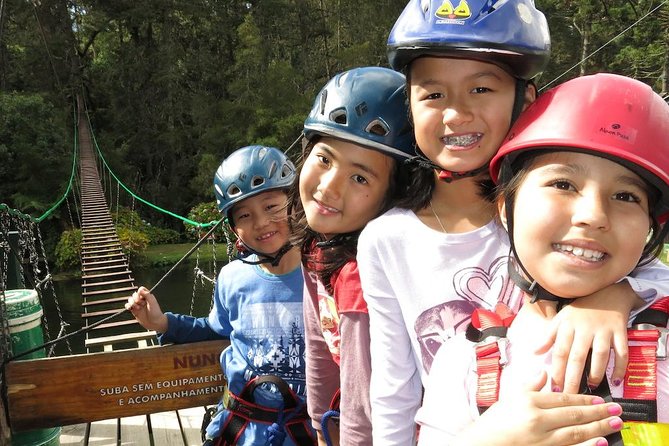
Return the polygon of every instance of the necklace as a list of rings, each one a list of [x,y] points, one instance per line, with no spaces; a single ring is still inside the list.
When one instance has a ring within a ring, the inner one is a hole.
[[[448,233],[447,232],[445,228],[437,214],[434,209],[432,203],[431,199],[429,202],[430,208],[438,223],[444,233]]]

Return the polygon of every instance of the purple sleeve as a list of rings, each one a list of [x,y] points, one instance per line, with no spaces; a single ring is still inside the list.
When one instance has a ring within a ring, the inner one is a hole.
[[[306,352],[305,356],[306,360],[307,408],[315,429],[321,430],[320,422],[323,414],[328,411],[332,399],[339,387],[339,368],[333,359],[322,333],[318,309],[316,285],[305,271],[304,305],[303,303],[305,331]]]
[[[369,317],[367,313],[359,312],[349,312],[340,314],[341,351],[345,354],[341,354],[341,397],[340,406],[341,410],[340,425],[340,446],[365,445],[372,445],[372,435],[370,393],[371,362],[370,351]]]

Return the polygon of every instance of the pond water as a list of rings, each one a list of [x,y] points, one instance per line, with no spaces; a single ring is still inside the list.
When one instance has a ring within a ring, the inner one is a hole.
[[[211,301],[213,290],[213,284],[209,281],[200,279],[195,282],[194,264],[183,264],[175,269],[155,288],[154,292],[163,311],[168,311],[184,314],[191,314],[198,317],[207,315],[211,306]],[[81,279],[54,280],[55,299],[47,292],[44,296],[44,308],[49,327],[49,335],[52,340],[58,337],[61,325],[61,320],[68,324],[65,328],[67,333],[71,333],[83,327],[81,300]],[[150,268],[133,270],[136,286],[143,285],[150,289],[169,271],[169,267],[163,268]],[[83,333],[68,339],[72,353],[84,353],[85,349],[83,345],[85,336]],[[65,355],[70,353],[65,342],[58,342],[55,348],[55,355]],[[207,276],[213,279],[214,275],[213,269],[206,270],[201,266]]]

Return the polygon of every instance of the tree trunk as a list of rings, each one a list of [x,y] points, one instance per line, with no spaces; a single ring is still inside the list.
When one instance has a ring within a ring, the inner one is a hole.
[[[587,58],[589,54],[590,44],[590,39],[591,27],[589,23],[585,22],[583,25],[581,35],[582,33],[582,44],[580,60],[581,62],[579,69],[579,76],[583,76],[587,74],[586,70]]]

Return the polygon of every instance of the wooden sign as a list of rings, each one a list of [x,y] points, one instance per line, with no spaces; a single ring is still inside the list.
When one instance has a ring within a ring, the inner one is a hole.
[[[191,407],[216,404],[222,396],[225,382],[219,360],[222,351],[230,342],[222,340],[107,352],[10,362],[6,367],[6,378],[10,426],[15,431],[68,425],[100,420],[160,412]]]

